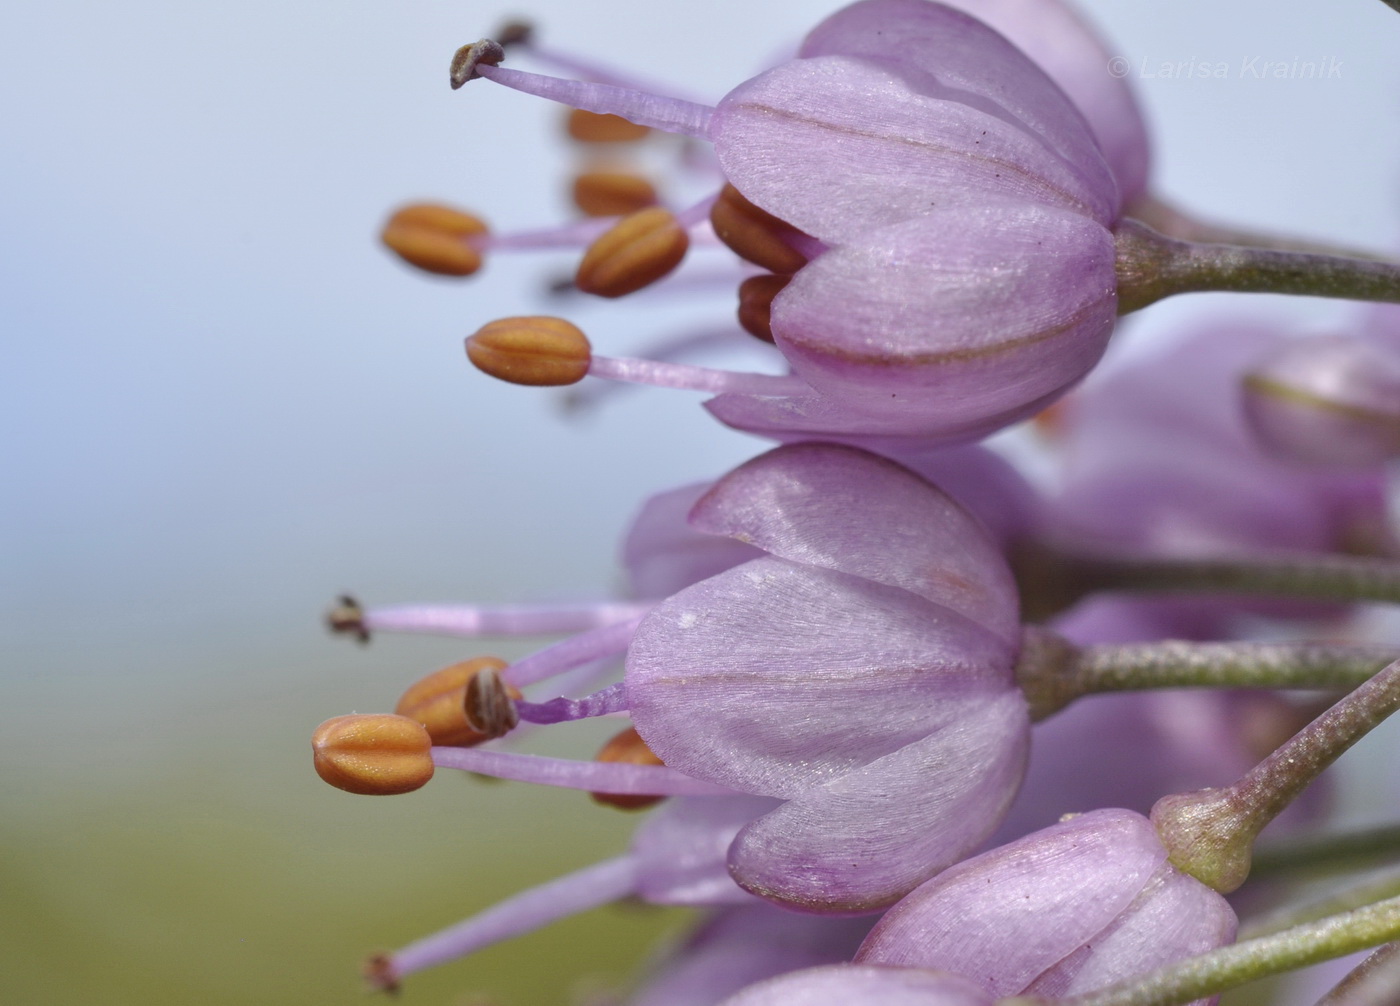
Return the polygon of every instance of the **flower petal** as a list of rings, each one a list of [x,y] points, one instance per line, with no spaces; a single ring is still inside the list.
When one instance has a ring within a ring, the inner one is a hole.
[[[648,902],[658,904],[697,905],[741,904],[753,902],[752,896],[738,887],[728,872],[725,855],[735,835],[745,824],[772,809],[775,801],[760,796],[673,798],[651,815],[635,833],[630,847],[637,863],[636,893]]]
[[[740,85],[718,104],[710,132],[726,177],[752,202],[814,237],[832,244],[852,240],[866,231],[942,209],[1000,201],[1021,201],[1064,209],[1108,226],[1117,218],[1117,187],[1088,129],[1066,97],[1016,48],[969,16],[942,8],[957,30],[947,43],[965,54],[954,66],[982,60],[1030,85],[1029,106],[1060,106],[1071,132],[1053,144],[1001,105],[1001,94],[966,90],[974,85],[957,73],[935,75],[897,63],[852,56],[822,56],[785,63]]]
[[[856,956],[858,961],[903,966],[937,968],[972,977],[998,998],[1023,991],[1036,977],[1100,932],[1131,904],[1168,855],[1147,818],[1129,811],[1105,810],[1073,818],[962,863],[918,888],[881,918]]]
[[[970,207],[936,212],[866,234],[859,241],[829,250],[800,270],[773,302],[772,324],[775,340],[796,373],[831,400],[869,415],[904,417],[913,428],[983,429],[990,418],[1005,424],[1023,417],[1081,379],[1101,357],[1117,316],[1113,236],[1081,215],[1041,206],[1020,204]]]
[[[687,523],[687,515],[694,504],[712,485],[708,482],[689,485],[649,497],[631,524],[622,547],[622,562],[627,571],[633,595],[642,598],[665,597],[717,573],[761,555],[759,550],[740,542],[697,532]]]
[[[834,1003],[865,1004],[878,1002],[882,1006],[992,1006],[992,999],[973,984],[955,976],[930,971],[841,964],[795,972],[755,985],[723,1001],[722,1006],[830,1006]]]
[[[691,511],[690,525],[711,534],[731,536],[786,560],[837,570],[910,591],[972,619],[1016,646],[1020,637],[1017,588],[999,548],[976,519],[941,490],[900,465],[857,449],[830,444],[804,444],[781,447],[749,462],[719,480]]]
[[[1059,152],[1082,167],[1087,176],[1097,172],[1097,156],[1086,149],[1082,116],[1111,168],[1125,204],[1145,189],[1149,155],[1145,124],[1127,79],[1109,73],[1111,53],[1073,9],[1057,0],[946,0],[942,4],[921,0],[866,0],[846,7],[827,18],[808,35],[801,48],[800,56],[847,55],[899,63],[935,76],[948,85],[992,98],[1010,115],[1026,124]],[[1037,73],[1020,61],[1001,56],[989,42],[966,43],[967,30],[954,12],[964,12],[994,30],[1028,57]],[[1046,74],[1065,94],[1051,98],[1040,79]]]
[[[626,683],[633,723],[650,748],[674,771],[748,792],[789,798],[935,731],[1010,687],[1012,649],[982,626],[907,591],[837,572],[765,557],[724,572],[664,601],[641,623],[627,656]]]
[[[997,825],[1015,793],[1025,768],[1029,731],[1024,698],[1015,690],[992,696],[927,737],[793,799],[742,829],[730,850],[730,868],[739,884],[764,897],[812,911],[871,912],[891,903],[967,854]]]

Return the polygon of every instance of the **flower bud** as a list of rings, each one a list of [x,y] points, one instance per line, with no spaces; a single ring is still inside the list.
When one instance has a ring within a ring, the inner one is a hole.
[[[572,196],[575,204],[584,214],[593,217],[623,216],[655,205],[658,200],[656,189],[647,179],[639,175],[622,171],[588,171],[578,175],[573,183]]]
[[[475,273],[482,265],[482,254],[468,241],[472,236],[487,234],[488,228],[479,218],[454,208],[433,204],[413,204],[397,210],[386,223],[380,237],[384,244],[408,263],[420,269],[440,275],[465,276]]]
[[[670,212],[659,207],[651,207],[626,216],[589,246],[578,268],[574,284],[582,291],[604,297],[615,298],[637,291],[660,279],[678,266],[688,250],[689,240],[685,230]]]
[[[439,670],[418,681],[406,690],[395,708],[395,713],[423,724],[435,745],[448,746],[472,746],[499,734],[488,734],[477,729],[469,722],[464,707],[469,684],[480,671],[501,671],[507,664],[497,658],[486,656],[454,664]],[[506,694],[511,700],[523,697],[516,689],[506,686]]]
[[[771,326],[772,300],[789,284],[790,276],[767,274],[747,278],[740,285],[738,290],[739,302],[737,315],[739,324],[750,334],[771,344],[774,340]]]
[[[578,382],[587,374],[591,360],[591,346],[583,331],[563,319],[545,316],[526,316],[501,319],[488,323],[466,341],[467,354],[473,365],[489,375],[511,383],[534,386],[562,386]]]
[[[636,124],[616,115],[595,113],[580,109],[573,109],[567,118],[567,134],[576,141],[587,143],[611,143],[634,142],[647,136],[650,131],[648,127]]]
[[[731,184],[726,183],[711,210],[711,223],[718,238],[742,258],[778,274],[791,275],[807,263],[807,257],[793,246],[795,240],[804,237],[801,231],[753,204]]]
[[[415,720],[393,714],[342,715],[322,723],[313,734],[314,765],[321,778],[332,785],[348,792],[366,795],[393,795],[417,790],[430,780],[434,772],[430,751],[432,742],[427,730]]]
[[[634,728],[628,727],[605,743],[595,758],[597,762],[664,766],[664,762],[647,745]],[[664,796],[591,793],[592,797],[596,802],[626,810],[634,810],[649,807],[661,801]]]

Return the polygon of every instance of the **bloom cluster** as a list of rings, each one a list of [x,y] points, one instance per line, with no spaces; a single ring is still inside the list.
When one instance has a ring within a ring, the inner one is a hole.
[[[408,264],[443,275],[472,276],[491,255],[544,246],[582,251],[571,289],[639,310],[693,271],[693,289],[739,295],[732,329],[660,344],[648,359],[604,356],[575,324],[553,315],[495,319],[466,339],[467,358],[488,376],[597,398],[603,379],[703,391],[718,421],[778,443],[729,473],[646,500],[621,545],[628,589],[601,603],[366,606],[347,596],[330,614],[331,628],[364,641],[388,632],[560,638],[512,664],[476,653],[409,686],[393,714],[337,716],[313,735],[316,771],[344,791],[384,795],[417,790],[443,768],[590,792],[604,806],[648,811],[627,850],[368,963],[377,988],[587,908],[624,898],[704,909],[701,926],[629,992],[629,1003],[753,1006],[843,1002],[977,1006],[1004,1001],[1203,1003],[1233,985],[1400,939],[1400,885],[1373,884],[1329,907],[1293,904],[1303,867],[1353,868],[1357,838],[1330,829],[1325,768],[1400,705],[1400,645],[1367,628],[1356,601],[1400,602],[1400,543],[1387,496],[1387,468],[1400,453],[1400,307],[1360,306],[1339,332],[1292,332],[1249,316],[1246,299],[1152,355],[1092,376],[1122,315],[1190,291],[1273,292],[1400,304],[1400,264],[1205,224],[1154,196],[1147,129],[1126,78],[1108,73],[1109,49],[1061,0],[860,0],[813,27],[792,57],[740,83],[714,106],[646,91],[619,74],[543,46],[523,23],[460,49],[450,65],[454,88],[479,79],[568,105],[570,134],[582,146],[645,147],[665,131],[689,138],[673,167],[709,194],[673,207],[653,179],[617,166],[581,171],[573,189],[583,220],[545,231],[496,234],[469,211],[420,203],[393,213],[382,238]],[[522,752],[538,728],[600,717],[620,730],[592,761]],[[775,373],[739,373],[683,363],[688,350],[752,337],[768,344]],[[1340,986],[1331,1003],[1398,1001],[1400,971],[1384,948]],[[1030,419],[1014,436],[1054,473],[1033,481],[980,440]],[[1400,829],[1368,836],[1372,855],[1400,853]],[[559,78],[516,69],[516,61],[564,71]]]

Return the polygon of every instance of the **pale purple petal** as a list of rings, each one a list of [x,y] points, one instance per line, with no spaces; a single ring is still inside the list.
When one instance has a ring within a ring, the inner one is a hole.
[[[729,538],[697,533],[686,521],[691,507],[712,485],[707,482],[689,485],[650,497],[630,525],[622,547],[622,563],[627,571],[633,595],[642,598],[665,597],[733,566],[762,554],[758,549]]]
[[[1023,204],[982,206],[940,211],[864,234],[858,241],[828,251],[801,269],[773,302],[772,325],[775,339],[793,367],[820,394],[867,415],[902,418],[911,428],[980,429],[993,417],[1008,424],[1079,381],[1101,357],[1117,317],[1113,236],[1086,217],[1047,207]]]
[[[828,444],[805,444],[782,447],[746,463],[720,480],[692,509],[689,523],[700,531],[737,538],[783,559],[836,570],[905,589],[962,614],[1016,646],[1020,636],[1017,589],[999,547],[976,520],[945,493],[902,466],[859,450]]]
[[[1020,122],[1100,187],[1107,187],[1100,177],[1100,147],[1127,201],[1140,194],[1145,184],[1148,159],[1146,130],[1126,78],[1116,78],[1108,71],[1111,54],[1077,15],[1058,0],[957,0],[943,5],[922,0],[866,0],[841,9],[817,26],[805,39],[800,56],[845,55],[898,64],[931,75],[949,88],[994,104],[1010,118]],[[961,10],[996,31],[1030,59],[1025,61],[1007,56],[958,16]],[[1047,74],[1065,93],[1045,87]]]
[[[944,0],[950,6],[967,12],[999,32],[1029,57],[1063,89],[1088,122],[1119,187],[1121,205],[1127,206],[1146,192],[1151,156],[1147,127],[1126,73],[1118,76],[1109,71],[1115,55],[1079,13],[1060,0]]]
[[[856,957],[859,962],[938,968],[969,977],[998,997],[1019,994],[1040,974],[1096,935],[1131,904],[1168,855],[1147,818],[1127,811],[1106,810],[1083,815],[962,863],[918,888],[888,912],[874,928]]]
[[[626,680],[634,724],[651,749],[673,770],[746,792],[791,797],[922,737],[1010,686],[1011,646],[981,626],[909,592],[844,574],[769,557],[755,560],[689,588],[659,605],[640,627],[628,654]]]
[[[993,1006],[992,998],[971,983],[952,975],[915,969],[849,965],[832,965],[785,975],[751,987],[724,1001],[720,1006],[833,1006],[837,1004],[879,1004],[883,1006]]]
[[[1078,120],[1083,142],[1074,145],[1098,165],[1093,177],[1066,160],[995,103],[938,81],[933,75],[863,58],[826,56],[789,62],[747,81],[721,100],[711,124],[711,134],[726,177],[755,204],[828,244],[851,241],[869,230],[949,208],[1015,200],[1060,209],[1109,226],[1117,217],[1117,188],[1082,120]],[[966,44],[1000,62],[1010,60],[1030,68],[1040,79],[1047,100],[1069,103],[1012,45],[966,15],[949,11],[965,27]]]
[[[967,854],[998,824],[1014,794],[1024,770],[1029,735],[1025,702],[1018,690],[988,698],[936,732],[792,800],[743,829],[730,850],[730,867],[739,883],[760,896],[813,910],[856,912],[876,910],[891,903]]]
[[[747,823],[774,808],[774,800],[761,797],[739,796],[671,800],[654,812],[635,833],[630,847],[637,864],[637,893],[650,903],[689,905],[743,904],[753,901],[753,896],[741,889],[730,876],[726,861],[727,851],[738,831]]]
[[[1164,862],[1131,905],[1110,924],[1077,950],[1050,968],[1024,990],[1028,994],[1058,999],[1091,992],[1233,942],[1238,918],[1228,902],[1217,892]],[[1213,999],[1195,1000],[1195,1006],[1207,1006]]]
[[[889,456],[923,476],[965,507],[985,525],[1002,554],[1015,539],[1027,533],[1036,519],[1039,502],[1035,490],[1012,464],[994,451],[978,445],[964,445],[931,450],[914,450],[915,444],[892,446]]]

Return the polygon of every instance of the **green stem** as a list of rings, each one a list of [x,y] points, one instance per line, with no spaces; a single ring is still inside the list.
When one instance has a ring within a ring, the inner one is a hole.
[[[1151,818],[1174,866],[1224,894],[1237,889],[1249,875],[1253,839],[1321,773],[1354,744],[1400,708],[1400,661],[1395,661],[1335,704],[1230,787],[1162,797],[1152,809]]]
[[[1321,899],[1300,905],[1288,905],[1266,914],[1252,919],[1241,927],[1237,940],[1243,941],[1272,935],[1302,924],[1309,923],[1391,899],[1400,899],[1400,870],[1390,870],[1379,876],[1368,876],[1361,882],[1332,893]]]
[[[1063,610],[1089,594],[1104,591],[1126,591],[1142,593],[1268,596],[1341,602],[1400,602],[1400,562],[1376,557],[1278,551],[1246,553],[1208,558],[1164,558],[1136,552],[1036,543],[1021,548],[1016,562],[1029,617],[1043,618]]]
[[[1084,695],[1117,691],[1192,687],[1351,690],[1400,657],[1400,647],[1305,643],[1207,643],[1170,640],[1152,643],[1076,647],[1054,633],[1034,626],[1024,630],[1022,653],[1016,669],[1018,683],[1026,695],[1034,720],[1043,719]]]
[[[1352,832],[1278,841],[1256,850],[1251,874],[1253,878],[1270,875],[1296,874],[1319,875],[1363,869],[1400,858],[1400,825],[1388,825]]]
[[[1124,219],[1115,230],[1120,315],[1137,310],[1166,297],[1180,293],[1218,291],[1289,294],[1365,301],[1400,302],[1400,263],[1232,245],[1187,242],[1170,238],[1134,220]]]
[[[1400,938],[1400,897],[1298,927],[1273,935],[1222,947],[1133,979],[1090,993],[1056,1000],[1056,1006],[1178,1006],[1262,978],[1336,958]],[[1028,997],[1002,1001],[1000,1006],[1038,1002]]]

